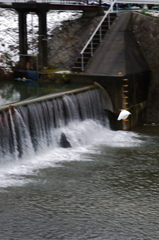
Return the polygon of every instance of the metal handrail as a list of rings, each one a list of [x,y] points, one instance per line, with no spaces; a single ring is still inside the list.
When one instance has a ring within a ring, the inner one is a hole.
[[[127,4],[132,3],[136,4],[134,3],[139,4],[149,4],[147,5],[152,4],[159,4],[159,0],[112,0],[116,3],[126,3],[124,4],[128,3]]]
[[[81,59],[81,70],[84,71],[84,56],[83,56],[85,51],[90,43],[91,45],[91,56],[93,56],[93,44],[91,44],[95,35],[100,28],[101,28],[102,24],[107,17],[108,17],[108,25],[110,29],[110,21],[109,17],[111,12],[113,12],[113,6],[117,3],[123,3],[127,4],[131,3],[144,4],[159,4],[159,0],[111,0],[109,9],[108,9],[106,13],[102,19],[93,33],[89,39],[80,53]],[[100,42],[102,38],[101,37],[100,35]]]
[[[142,4],[159,4],[159,0],[110,0],[110,6],[112,6],[116,3],[123,3],[127,4],[131,3]],[[64,4],[69,1],[70,0],[65,0],[64,1],[60,0],[32,0],[34,1],[38,3],[38,2],[41,3],[55,3],[59,2],[58,3],[63,5]],[[7,3],[11,3],[15,2],[24,3],[29,2],[29,0],[4,0],[0,1],[0,2]],[[101,2],[101,1],[102,0],[99,0],[99,6]],[[86,0],[87,4],[89,4],[88,0]],[[75,0],[71,0],[70,1],[77,1]],[[80,3],[80,0],[79,1]]]
[[[80,53],[81,54],[83,54],[86,49],[90,43],[97,32],[106,18],[111,11],[111,6],[107,11],[106,13],[102,19],[93,33],[90,38],[87,42],[84,47]],[[113,6],[115,3],[116,2],[113,2]]]
[[[81,2],[82,4],[83,0],[3,0],[1,1],[0,2],[4,3],[3,4],[7,3],[5,4],[20,3],[32,3],[30,2],[35,3],[33,2],[38,3],[45,3],[56,4],[63,5],[72,4],[76,2]],[[86,0],[86,4],[89,5],[89,0]],[[100,0],[97,0],[99,5],[100,5]]]
[[[110,21],[109,16],[111,15],[108,15],[112,12],[114,4],[115,4],[115,1],[111,1],[111,4],[105,15],[104,15],[102,19],[93,33],[89,39],[80,53],[81,57],[81,68],[83,72],[84,70],[84,57],[83,55],[85,51],[89,44],[91,45],[91,56],[93,56],[93,39],[97,32],[101,27],[106,18],[108,17],[108,28],[110,28]],[[100,41],[102,41],[102,37],[100,35]]]

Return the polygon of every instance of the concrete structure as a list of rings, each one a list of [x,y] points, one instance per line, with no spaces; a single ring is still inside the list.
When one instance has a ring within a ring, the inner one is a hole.
[[[147,103],[147,98],[150,76],[150,71],[148,66],[146,63],[134,38],[132,24],[132,14],[127,12],[120,14],[111,27],[111,29],[107,32],[103,41],[99,46],[90,62],[88,64],[83,72],[79,74],[72,74],[70,77],[73,81],[96,82],[103,86],[106,90],[112,101],[113,107],[113,111],[105,109],[110,118],[116,120],[121,109],[127,109],[132,113],[129,120],[119,122],[119,124],[111,127],[118,129],[128,129],[138,124],[143,121],[145,115],[145,111]],[[39,53],[40,51],[39,60],[42,67],[47,63],[47,46],[44,40],[47,39],[46,26],[46,14],[48,10],[48,4],[29,4],[27,9],[25,9],[24,5],[19,3],[14,3],[14,7],[19,13],[20,46],[20,50],[22,54],[26,53],[27,46],[26,33],[26,13],[30,11],[34,11],[38,13],[40,26],[39,31],[39,35],[41,39],[39,42]]]
[[[132,13],[126,12],[119,15],[115,21],[111,29],[106,35],[104,41],[100,45],[96,51],[93,57],[86,67],[85,71],[78,74],[73,74],[72,79],[79,81],[95,81],[101,84],[107,91],[113,103],[113,107],[114,119],[116,119],[121,109],[127,109],[132,113],[128,120],[118,122],[114,121],[119,125],[113,126],[117,129],[128,129],[143,122],[145,118],[145,112],[147,104],[148,91],[150,78],[150,69],[142,55],[138,45],[134,38],[133,32],[132,21]]]
[[[0,2],[0,7],[5,8],[11,8],[15,9],[18,13],[19,17],[19,46],[20,56],[26,56],[27,54],[27,30],[26,15],[30,12],[34,12],[38,15],[39,21],[39,26],[38,53],[39,51],[38,62],[39,68],[42,69],[48,66],[47,37],[47,12],[50,10],[64,10],[62,11],[71,10],[80,10],[84,12],[96,12],[101,11],[101,7],[100,6],[90,5],[77,5],[55,4],[45,3],[39,2],[41,3],[34,1],[36,2],[27,1],[29,2],[13,2],[9,4],[5,4],[5,2],[1,3]]]

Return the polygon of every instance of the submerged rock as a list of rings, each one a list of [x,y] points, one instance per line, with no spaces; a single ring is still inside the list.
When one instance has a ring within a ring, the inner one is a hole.
[[[71,144],[70,143],[67,139],[65,134],[63,133],[61,133],[60,142],[59,143],[61,147],[66,148],[71,148]]]

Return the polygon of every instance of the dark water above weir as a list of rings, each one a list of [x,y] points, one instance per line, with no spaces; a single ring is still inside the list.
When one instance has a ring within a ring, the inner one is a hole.
[[[11,80],[13,81],[4,81],[0,82],[0,106],[8,104],[15,102],[21,101],[26,99],[30,99],[41,96],[49,94],[54,92],[55,93],[66,91],[84,86],[86,85],[82,84],[84,85],[78,84],[72,84],[48,83],[44,83],[33,81],[15,81]]]
[[[30,149],[26,155],[21,158],[12,157],[11,161],[5,162],[1,159],[0,176],[0,239],[5,240],[46,240],[50,239],[59,240],[129,240],[158,240],[159,232],[159,131],[159,127],[150,127],[146,126],[134,129],[131,131],[113,131],[109,129],[108,125],[104,125],[99,121],[88,119],[81,121],[77,119],[56,129],[54,134],[58,136],[60,132],[64,132],[67,136],[72,146],[71,148],[62,148],[53,144],[48,146],[47,144],[36,152]]]

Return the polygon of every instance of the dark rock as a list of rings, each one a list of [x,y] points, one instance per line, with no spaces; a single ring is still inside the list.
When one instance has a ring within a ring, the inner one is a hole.
[[[65,134],[63,133],[61,133],[60,142],[59,143],[61,147],[66,148],[71,148],[71,145],[67,139]]]
[[[104,109],[106,115],[109,120],[110,128],[113,130],[118,130],[118,125],[117,118],[118,116],[114,113],[107,109]]]

